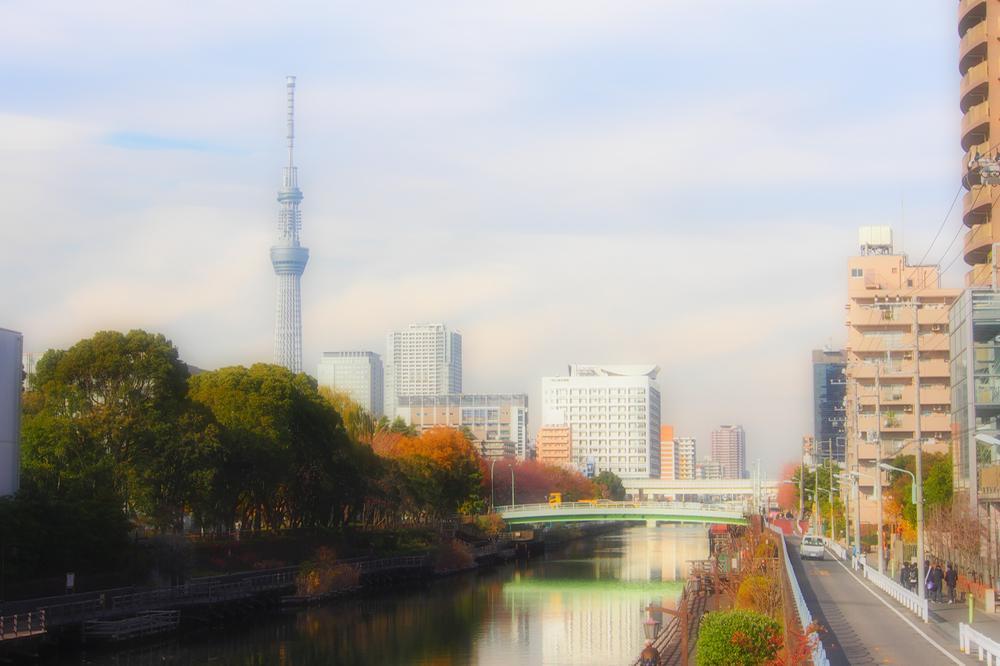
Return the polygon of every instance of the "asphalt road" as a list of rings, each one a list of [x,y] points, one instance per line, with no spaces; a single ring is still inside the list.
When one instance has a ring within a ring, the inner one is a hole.
[[[897,664],[920,665],[973,664],[980,663],[958,651],[958,643],[936,627],[933,622],[926,624],[881,593],[855,577],[855,573],[827,553],[827,559],[800,561],[798,554],[798,538],[787,537],[790,557],[805,599],[814,619],[826,629],[821,636],[828,657],[832,665]]]

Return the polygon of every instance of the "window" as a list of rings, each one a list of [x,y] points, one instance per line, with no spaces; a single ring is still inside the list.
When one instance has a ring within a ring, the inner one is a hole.
[[[851,271],[851,277],[854,278],[862,277],[863,275],[863,270],[859,268],[852,268]]]

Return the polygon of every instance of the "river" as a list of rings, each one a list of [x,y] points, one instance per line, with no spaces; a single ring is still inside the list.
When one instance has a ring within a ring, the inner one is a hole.
[[[708,542],[705,527],[630,527],[613,534],[572,542],[533,560],[440,580],[425,585],[287,613],[264,615],[237,626],[228,625],[185,635],[160,644],[96,655],[78,655],[66,663],[106,666],[133,664],[181,664],[310,666],[333,664],[349,666],[450,666],[454,665],[509,666],[520,664],[562,666],[602,666],[630,664],[643,647],[642,610],[649,602],[673,605],[682,587],[689,560],[707,558]]]

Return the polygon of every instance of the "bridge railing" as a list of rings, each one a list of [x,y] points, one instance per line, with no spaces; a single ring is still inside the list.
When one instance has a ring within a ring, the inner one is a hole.
[[[929,618],[929,604],[927,599],[920,599],[918,594],[904,587],[892,579],[879,572],[877,568],[869,566],[864,560],[856,559],[855,568],[860,567],[866,578],[876,586],[927,623]]]
[[[717,511],[722,512],[737,512],[742,515],[744,503],[659,502],[653,501],[606,501],[588,502],[536,503],[526,504],[496,506],[495,511],[499,513],[518,511],[530,512],[545,511],[591,510],[595,512],[604,512],[611,510],[632,508],[637,509]]]
[[[841,560],[846,561],[848,558],[848,554],[846,548],[834,540],[829,539],[825,539],[825,543],[827,548]]]
[[[977,656],[980,661],[985,659],[988,665],[995,665],[1000,664],[1000,643],[986,636],[964,623],[960,623],[959,628],[959,637],[960,649],[963,653],[972,655],[973,645],[977,652]]]
[[[773,525],[768,527],[777,534],[782,545],[782,555],[786,576],[788,578],[802,633],[806,634],[813,622],[812,617],[804,598],[790,559],[784,534],[781,529]],[[829,666],[829,662],[823,645],[816,633],[812,633],[810,637],[812,660],[814,666]]]
[[[0,641],[36,635],[46,632],[46,615],[45,610],[32,612],[5,616],[0,616]]]

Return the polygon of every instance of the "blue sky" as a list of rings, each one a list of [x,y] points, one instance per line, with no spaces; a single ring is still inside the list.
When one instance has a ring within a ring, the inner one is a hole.
[[[874,3],[857,1],[600,2],[596,1],[367,3],[96,2],[4,2],[0,9],[0,197],[0,325],[24,331],[28,349],[64,347],[97,329],[143,327],[168,334],[189,362],[208,368],[270,357],[274,282],[268,261],[283,154],[284,75],[298,75],[298,128],[304,243],[312,251],[303,286],[306,367],[312,368],[323,350],[383,348],[385,332],[413,321],[443,321],[464,333],[467,389],[529,392],[538,425],[540,376],[563,372],[567,363],[658,363],[667,420],[698,440],[703,455],[712,426],[736,422],[746,426],[750,453],[774,470],[811,428],[809,349],[844,340],[845,267],[861,224],[893,224],[901,247],[915,260],[924,255],[959,185],[957,37],[953,4],[927,0]],[[949,264],[961,247],[957,211],[928,257]],[[945,281],[961,285],[960,257]]]

